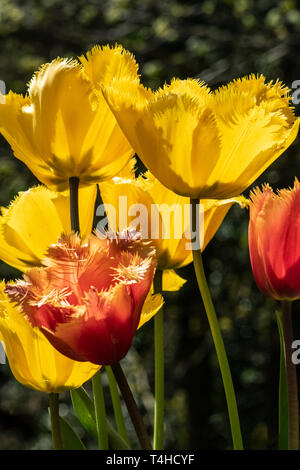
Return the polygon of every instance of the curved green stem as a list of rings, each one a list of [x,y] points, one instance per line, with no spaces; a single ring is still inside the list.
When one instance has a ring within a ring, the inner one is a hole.
[[[56,450],[61,450],[63,449],[60,429],[59,416],[59,397],[57,393],[50,393],[49,396],[49,406],[51,425],[52,435],[53,449]]]
[[[293,340],[292,314],[291,311],[291,302],[283,300],[282,303],[282,324],[284,344],[285,352],[286,374],[288,408],[288,450],[299,450],[299,415],[298,392],[296,366],[291,359],[291,348]]]
[[[127,444],[129,444],[129,440],[125,425],[124,419],[122,411],[121,403],[119,394],[116,381],[114,375],[110,366],[105,367],[108,379],[111,396],[116,423],[117,428],[118,432]]]
[[[222,377],[227,403],[231,428],[234,450],[243,450],[243,443],[241,434],[239,417],[235,394],[230,369],[224,344],[219,324],[212,300],[206,279],[203,264],[200,243],[193,250],[193,257],[195,273],[210,327],[215,346]],[[192,234],[195,234],[198,229],[198,199],[191,199],[191,224]]]
[[[285,352],[285,348],[283,332],[282,321],[282,316],[281,312],[275,312],[279,335],[280,349],[280,364],[279,381],[278,412],[278,450],[288,450],[288,407],[287,386],[286,369]]]
[[[162,306],[160,310],[154,317],[154,341],[155,363],[155,399],[154,422],[154,427],[153,450],[159,450],[163,449],[164,439],[164,312]],[[161,270],[157,270],[154,279],[154,294],[162,293],[162,279],[163,273]]]
[[[95,415],[98,438],[99,450],[108,450],[108,434],[106,417],[105,404],[101,376],[101,371],[99,371],[93,376],[92,381],[93,393],[94,397]]]

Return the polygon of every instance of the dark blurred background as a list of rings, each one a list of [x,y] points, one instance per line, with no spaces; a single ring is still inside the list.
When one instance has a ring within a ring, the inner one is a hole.
[[[300,76],[300,13],[294,0],[271,1],[267,0],[207,0],[203,1],[149,0],[0,0],[0,79],[5,81],[7,90],[24,93],[32,74],[41,64],[59,56],[76,57],[97,44],[120,43],[137,57],[144,84],[156,88],[172,78],[200,77],[213,88],[245,74],[262,73],[270,80],[278,78],[290,87]],[[247,235],[248,211],[233,207],[204,253],[205,267],[226,345],[237,395],[243,435],[246,449],[276,449],[277,443],[278,413],[279,346],[275,314],[279,304],[262,296],[254,282],[249,261]],[[223,387],[209,328],[193,274],[192,265],[179,271],[188,281],[180,292],[166,295],[166,447],[177,449],[230,449],[232,445]],[[14,380],[7,365],[0,365],[0,449],[51,449],[51,439],[47,409],[48,397],[44,394],[27,389]],[[134,346],[122,362],[150,430],[153,418],[153,325],[150,321],[135,337]],[[5,206],[19,192],[37,183],[25,166],[14,158],[6,141],[0,137],[0,205]],[[300,157],[300,139],[255,183],[269,182],[274,188],[290,187],[298,173]],[[71,408],[69,394],[64,392],[61,396],[61,414],[73,424],[89,448],[96,448],[96,442],[83,432]],[[14,278],[19,273],[0,262],[0,278]],[[300,325],[297,317],[298,303],[293,304],[295,337],[300,339]],[[108,414],[111,408],[106,386]]]

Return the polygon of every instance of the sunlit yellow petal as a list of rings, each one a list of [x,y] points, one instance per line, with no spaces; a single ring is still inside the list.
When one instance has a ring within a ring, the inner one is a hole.
[[[32,109],[31,102],[28,96],[25,97],[17,94],[10,91],[4,98],[5,99],[0,108],[0,131],[11,146],[15,156],[21,160],[25,158],[31,159],[33,165],[38,165],[38,160],[36,160],[36,149],[31,130],[32,126],[32,121],[31,117],[32,113]]]
[[[85,72],[95,88],[100,88],[101,84],[109,84],[114,79],[118,80],[123,78],[136,79],[138,75],[138,66],[132,54],[124,49],[121,45],[116,45],[112,47],[108,45],[104,46],[96,46],[86,53],[86,57],[83,55],[79,57],[79,60],[82,64]]]
[[[298,133],[299,119],[295,118],[288,94],[288,89],[278,82],[266,83],[264,77],[249,76],[233,82],[212,93],[203,83],[193,79],[181,80],[176,79],[155,93],[144,88],[138,81],[114,80],[108,85],[103,85],[103,93],[111,109],[132,146],[147,168],[168,188],[180,195],[199,199],[225,199],[239,195],[277,158],[290,146]]]
[[[186,250],[187,240],[189,237],[189,210],[189,199],[178,195],[163,185],[148,171],[144,177],[140,177],[136,180],[136,184],[151,197],[151,207],[148,208],[151,215],[149,230],[152,239],[156,246],[158,257],[158,267],[162,269],[179,268],[191,262],[192,258],[190,250]]]
[[[206,84],[202,81],[195,79],[190,79],[182,80],[174,78],[170,84],[165,84],[163,88],[154,93],[156,97],[163,96],[172,93],[176,95],[187,96],[195,100],[201,105],[208,105],[211,95],[211,91]]]
[[[68,193],[56,193],[42,186],[38,186],[27,191],[20,193],[7,209],[2,209],[2,215],[0,218],[0,258],[7,263],[23,271],[35,266],[39,265],[47,250],[48,246],[57,241],[62,232],[71,232],[70,211],[70,201]],[[91,231],[93,222],[95,201],[97,190],[97,185],[79,188],[79,211],[82,234],[84,239]]]
[[[190,199],[178,195],[168,189],[157,180],[151,173],[147,173],[132,180],[125,178],[114,178],[99,185],[109,226],[112,231],[121,230],[128,226],[132,226],[142,233],[143,238],[151,239],[156,248],[158,268],[162,270],[179,268],[193,262],[190,239],[191,234],[190,219]],[[244,205],[244,197],[221,200],[202,200],[199,209],[199,220],[201,224],[202,249],[203,251],[215,234],[231,206],[236,203]],[[105,223],[107,219],[102,219]]]
[[[299,125],[299,120],[295,119],[292,108],[288,106],[287,89],[281,87],[278,83],[273,85],[265,84],[265,78],[250,76],[233,82],[227,86],[216,91],[212,100],[212,105],[216,116],[218,127],[220,131],[222,144],[221,155],[217,165],[207,176],[207,188],[211,187],[218,181],[212,190],[217,197],[232,196],[245,189],[275,160],[283,153],[296,137]]]
[[[185,250],[185,243],[184,232],[186,228],[185,221],[185,205],[190,201],[186,198],[183,198],[170,191],[159,183],[157,180],[141,177],[134,180],[119,178],[115,178],[111,181],[105,182],[100,185],[101,194],[111,231],[121,230],[128,226],[134,227],[141,232],[143,238],[152,240],[156,248],[158,264],[158,269],[166,269],[175,267],[179,267],[185,264],[187,257],[191,262],[191,257],[190,252]]]
[[[136,158],[133,158],[129,160],[129,161],[126,165],[116,176],[119,178],[128,179],[132,180],[135,179],[135,174],[137,162]]]
[[[67,189],[69,177],[79,177],[82,183],[89,184],[101,181],[114,176],[123,168],[134,153],[107,104],[99,87],[94,84],[96,69],[98,78],[108,84],[114,74],[119,77],[124,73],[128,77],[137,77],[137,65],[129,53],[124,52],[119,45],[114,48],[96,48],[83,59],[84,67],[78,60],[56,59],[42,66],[29,83],[28,97],[9,93],[0,109],[0,131],[10,144],[16,157],[24,162],[41,182],[54,189],[62,191]],[[94,70],[89,77],[90,69]]]
[[[80,387],[83,383],[87,381],[99,370],[99,367],[85,361],[84,363],[73,361],[60,354],[48,341],[45,337],[37,328],[33,328],[18,307],[11,303],[4,291],[5,284],[3,281],[0,285],[0,333],[5,345],[5,350],[12,373],[19,382],[28,387],[37,390],[48,393],[56,393],[71,389]]]
[[[186,280],[179,276],[174,270],[170,269],[163,271],[162,290],[165,291],[176,291],[180,290],[182,286],[186,283]]]
[[[155,295],[151,295],[151,293],[149,293],[144,304],[141,315],[140,322],[138,328],[139,329],[140,328],[147,322],[159,311],[162,306],[164,301],[162,295],[158,294]]]
[[[190,91],[190,85],[186,94],[181,93],[183,86],[176,83],[159,91],[156,95],[152,95],[139,84],[132,88],[132,100],[123,89],[127,85],[120,82],[109,87],[104,87],[104,93],[121,127],[137,153],[152,173],[166,186],[173,191],[183,196],[197,196],[199,181],[202,177],[203,169],[199,173],[199,157],[206,155],[202,160],[203,165],[207,166],[216,164],[220,151],[220,145],[218,131],[213,113],[203,106],[203,100],[198,99],[198,94],[192,98]],[[209,92],[195,81],[197,90],[203,88],[206,98]],[[176,88],[180,88],[180,93],[175,94]]]
[[[221,200],[201,200],[200,211],[204,211],[204,234],[203,243],[201,249],[202,252],[214,236],[219,228],[229,210],[233,204],[238,204],[242,208],[246,208],[248,205],[247,199],[240,195],[239,197]]]

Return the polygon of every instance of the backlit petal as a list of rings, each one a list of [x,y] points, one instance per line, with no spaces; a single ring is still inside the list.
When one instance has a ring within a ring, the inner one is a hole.
[[[118,46],[114,48],[95,48],[87,55],[87,59],[82,58],[83,66],[79,61],[59,58],[42,66],[29,83],[28,98],[10,92],[5,98],[5,102],[0,108],[0,131],[10,144],[16,157],[24,162],[41,182],[59,191],[67,190],[69,177],[79,177],[82,183],[89,184],[113,177],[123,168],[134,153],[103,96],[99,85],[95,80],[103,80],[108,84],[114,75],[119,76],[137,77],[137,65],[131,55]]]
[[[83,55],[79,57],[81,63],[85,72],[95,88],[100,88],[102,84],[109,84],[114,79],[118,80],[123,78],[132,79],[136,79],[138,76],[138,66],[132,54],[124,49],[121,45],[116,44],[113,48],[108,45],[104,46],[96,46],[86,53],[86,57]]]
[[[114,80],[108,85],[103,85],[103,93],[119,124],[135,151],[149,170],[168,188],[180,195],[199,199],[224,199],[237,196],[242,192],[276,159],[290,146],[298,133],[299,119],[295,118],[288,94],[288,89],[283,87],[279,82],[266,84],[264,77],[249,76],[233,82],[212,93],[203,83],[196,80],[174,80],[155,93],[144,88],[139,81]]]
[[[135,229],[128,229],[119,233],[112,239],[103,239],[91,234],[86,241],[82,243],[77,233],[65,234],[56,243],[48,248],[47,257],[43,259],[43,267],[30,269],[19,281],[6,285],[5,292],[12,301],[20,306],[29,323],[34,327],[38,327],[56,349],[71,359],[78,361],[90,361],[99,365],[110,364],[119,360],[127,353],[139,324],[143,306],[152,284],[156,266],[155,249],[149,241],[142,240],[140,235]]]
[[[264,294],[279,299],[286,299],[293,300],[300,297],[300,285],[299,281],[300,263],[298,246],[300,242],[300,218],[299,214],[300,202],[300,184],[296,178],[293,189],[281,190],[276,195],[267,184],[261,191],[257,189],[251,193],[249,232],[249,246],[252,268],[257,285]]]
[[[63,232],[69,233],[71,229],[70,215],[70,201],[68,193],[56,193],[40,185],[25,192],[20,193],[7,209],[2,209],[2,215],[0,218],[0,258],[7,263],[23,271],[41,264],[41,260],[45,255],[49,245],[56,242]],[[79,189],[79,211],[82,236],[84,240],[90,232],[92,228],[96,195],[96,185]]]
[[[173,269],[163,270],[162,290],[165,291],[177,291],[187,282],[185,278],[184,280],[178,273],[176,273]]]
[[[0,336],[5,345],[5,350],[12,373],[19,382],[28,387],[37,390],[48,393],[57,393],[67,390],[80,387],[85,382],[89,380],[97,371],[100,367],[87,362],[83,364],[78,362],[72,361],[61,354],[52,346],[38,328],[33,328],[18,307],[12,304],[4,292],[5,284],[2,282],[0,286]]]
[[[148,172],[144,175],[133,179],[121,178],[117,177],[99,185],[110,229],[113,231],[120,230],[128,226],[134,226],[140,231],[143,238],[152,240],[156,248],[156,253],[158,264],[158,269],[162,270],[182,267],[192,262],[192,254],[190,244],[190,200],[169,190]],[[240,197],[223,200],[202,200],[198,210],[204,215],[200,220],[204,227],[200,227],[203,240],[202,249],[203,251],[215,234],[231,206],[236,203],[245,206],[245,199]]]

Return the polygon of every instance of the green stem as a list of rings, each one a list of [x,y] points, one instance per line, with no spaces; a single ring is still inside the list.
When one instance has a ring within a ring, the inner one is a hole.
[[[110,366],[105,366],[108,379],[109,385],[112,401],[115,418],[118,432],[125,442],[129,444],[129,440],[126,429],[121,405],[120,396],[118,390],[116,381],[114,375]]]
[[[49,396],[49,407],[51,424],[52,434],[52,438],[53,446],[54,450],[61,450],[63,449],[61,436],[60,430],[59,417],[59,397],[57,393],[50,393]]]
[[[99,371],[92,377],[92,383],[94,399],[96,425],[98,437],[99,450],[108,450],[108,434],[106,417],[105,404],[101,376],[101,371]]]
[[[71,230],[76,232],[80,235],[79,213],[78,193],[79,189],[79,181],[80,181],[78,177],[72,177],[69,179],[70,199],[70,204],[71,226]]]
[[[154,427],[153,450],[159,450],[163,449],[164,439],[164,313],[163,306],[154,318],[154,341],[155,363],[155,399],[154,422]],[[154,279],[154,294],[162,293],[162,281],[163,273],[161,270],[157,270]]]
[[[282,316],[281,312],[275,312],[279,335],[280,345],[280,373],[279,377],[278,416],[278,446],[279,450],[288,450],[288,408],[287,385],[286,372],[285,349],[283,332],[282,321]]]
[[[222,377],[228,409],[232,435],[233,443],[234,450],[242,450],[243,446],[237,405],[230,369],[224,344],[219,324],[212,300],[206,279],[203,265],[200,244],[193,249],[193,257],[195,273],[210,327],[215,346]],[[194,235],[198,229],[197,225],[198,215],[198,199],[191,199],[191,228]]]
[[[128,384],[127,380],[119,363],[113,363],[111,367],[126,405],[132,422],[134,427],[141,446],[143,450],[152,450],[151,443],[141,416],[132,393]]]
[[[282,303],[282,320],[283,334],[285,349],[286,373],[288,405],[288,450],[299,450],[299,411],[298,396],[297,375],[296,368],[291,359],[291,350],[293,339],[292,313],[291,310],[291,302],[284,300]]]

